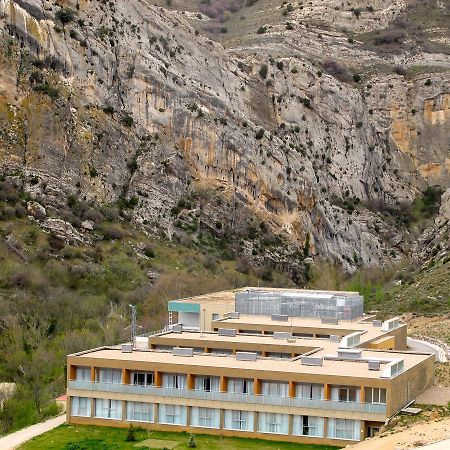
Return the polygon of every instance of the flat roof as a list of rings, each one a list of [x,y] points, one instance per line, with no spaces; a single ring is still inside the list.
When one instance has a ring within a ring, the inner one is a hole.
[[[249,292],[253,291],[260,292],[276,292],[281,294],[279,295],[288,294],[293,294],[310,296],[312,297],[316,295],[327,296],[331,297],[334,296],[344,296],[348,297],[361,295],[357,292],[351,291],[338,291],[316,290],[299,289],[289,288],[259,287],[244,287],[231,290],[227,290],[190,297],[178,299],[173,299],[172,301],[193,303],[204,302],[202,301],[217,303],[235,302],[235,293]]]
[[[183,340],[188,348],[190,344],[196,346],[197,341],[201,341],[205,343],[212,343],[217,342],[234,344],[236,343],[277,346],[282,346],[286,353],[295,353],[295,349],[306,348],[314,348],[318,349],[325,348],[331,351],[339,344],[331,342],[328,338],[316,339],[295,337],[291,343],[286,339],[276,339],[271,335],[241,334],[236,334],[236,336],[228,336],[220,335],[214,332],[196,332],[184,331],[181,333],[163,333],[149,337],[149,342],[156,341],[155,345],[162,345],[162,341],[167,341],[163,343],[169,345],[172,340]]]
[[[69,357],[76,357],[83,365],[83,359],[88,358],[110,361],[115,360],[145,363],[151,363],[159,367],[166,365],[179,365],[191,367],[208,367],[227,370],[232,369],[302,374],[329,375],[342,377],[379,379],[383,370],[377,371],[369,370],[367,361],[337,360],[324,360],[322,366],[312,366],[302,365],[300,360],[276,360],[268,358],[259,358],[255,361],[245,361],[239,360],[234,356],[220,356],[212,354],[195,354],[189,357],[175,356],[169,352],[146,350],[135,350],[130,353],[123,353],[120,348],[106,348],[96,349],[79,354],[69,355]],[[374,360],[387,359],[391,361],[400,358],[404,359],[404,367],[405,371],[428,358],[429,354],[394,352],[371,351],[362,350],[362,358]]]

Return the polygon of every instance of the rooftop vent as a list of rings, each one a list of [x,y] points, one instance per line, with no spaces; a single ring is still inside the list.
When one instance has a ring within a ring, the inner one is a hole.
[[[131,353],[133,350],[133,345],[130,343],[125,343],[127,344],[122,344],[121,349],[122,353]]]
[[[176,324],[172,326],[171,329],[173,333],[182,333],[183,329],[183,325],[181,324]]]
[[[330,335],[330,341],[335,343],[339,343],[341,341],[341,337],[338,335]]]
[[[368,361],[368,369],[372,371],[379,371],[380,369],[380,361]]]
[[[318,357],[302,356],[301,359],[301,363],[302,365],[311,366],[322,366],[323,364],[323,359],[322,357]]]
[[[284,340],[285,339],[290,339],[292,338],[292,334],[288,332],[274,332],[273,334],[273,338],[276,339]]]
[[[387,332],[392,330],[396,328],[400,325],[399,318],[400,317],[396,317],[391,319],[390,319],[383,322],[381,328],[381,330]]]
[[[343,337],[340,342],[339,347],[344,348],[349,348],[354,347],[360,343],[361,336],[361,332],[355,332]]]
[[[372,323],[374,328],[375,327],[381,328],[382,324],[382,321],[380,320],[374,320]]]
[[[233,319],[239,319],[240,317],[240,313],[238,312],[231,312],[230,314],[230,318]]]
[[[232,337],[236,336],[236,329],[232,329],[220,328],[218,330],[218,335],[221,336],[227,336]]]
[[[194,354],[194,348],[193,348],[173,347],[172,352],[173,356],[179,356],[188,357],[192,357]]]
[[[251,352],[236,352],[236,360],[243,361],[256,361],[257,359],[257,353]]]
[[[323,324],[338,325],[339,321],[338,318],[328,318],[325,317],[321,318],[321,323]]]
[[[288,320],[288,315],[274,314],[271,315],[271,320],[274,321],[283,321],[287,322]]]
[[[380,376],[380,378],[391,378],[404,371],[404,360],[402,359],[396,359],[385,366],[384,370]]]
[[[349,360],[354,360],[361,359],[362,355],[362,350],[350,349],[338,349],[338,350],[337,354],[338,358]]]

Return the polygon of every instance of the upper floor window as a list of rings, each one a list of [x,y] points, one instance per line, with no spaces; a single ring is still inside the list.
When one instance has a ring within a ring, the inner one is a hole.
[[[131,372],[130,381],[131,379],[131,384],[145,386],[149,386],[154,384],[154,373],[152,372]]]
[[[76,380],[79,381],[90,381],[91,379],[91,371],[90,367],[86,367],[78,366],[76,368]]]
[[[244,379],[232,378],[228,380],[228,392],[232,393],[241,394],[253,394],[253,380],[249,379]]]
[[[96,372],[96,381],[107,383],[113,383],[120,384],[122,380],[122,371],[119,369],[115,369],[99,368]]]
[[[212,320],[218,320],[219,318],[219,314],[217,313],[213,313],[212,316]]]
[[[163,374],[163,385],[165,388],[180,389],[186,389],[186,382],[187,376],[183,374]]]
[[[296,386],[296,396],[301,398],[310,399],[323,399],[323,386],[316,384],[298,383]]]
[[[376,388],[366,387],[365,390],[365,402],[368,403],[374,403],[385,404],[386,402],[386,389],[382,388]]]
[[[219,377],[197,376],[195,378],[195,389],[198,390],[209,392],[213,391],[218,393],[219,389],[219,383],[220,385]]]
[[[269,396],[286,397],[288,396],[288,383],[284,382],[268,381],[263,381],[262,384],[262,394],[265,395]]]
[[[331,400],[346,402],[360,402],[360,388],[355,387],[351,386],[332,386],[331,391]]]

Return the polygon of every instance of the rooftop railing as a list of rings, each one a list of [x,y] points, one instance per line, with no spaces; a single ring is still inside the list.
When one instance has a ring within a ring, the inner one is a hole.
[[[163,387],[98,382],[84,381],[69,381],[68,389],[91,391],[110,392],[128,394],[136,394],[144,396],[151,396],[194,399],[251,404],[263,404],[277,406],[295,407],[302,408],[341,411],[346,411],[386,415],[386,404],[377,404],[354,402],[347,402],[331,400],[302,398],[298,397],[286,397],[262,395],[242,394],[227,392],[221,392],[171,388]]]

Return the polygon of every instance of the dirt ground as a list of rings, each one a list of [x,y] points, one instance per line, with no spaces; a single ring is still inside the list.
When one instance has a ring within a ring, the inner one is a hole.
[[[450,439],[450,417],[429,422],[420,422],[403,431],[396,433],[387,432],[373,438],[364,441],[352,446],[345,447],[354,450],[402,450],[416,448],[438,441],[446,439]]]

